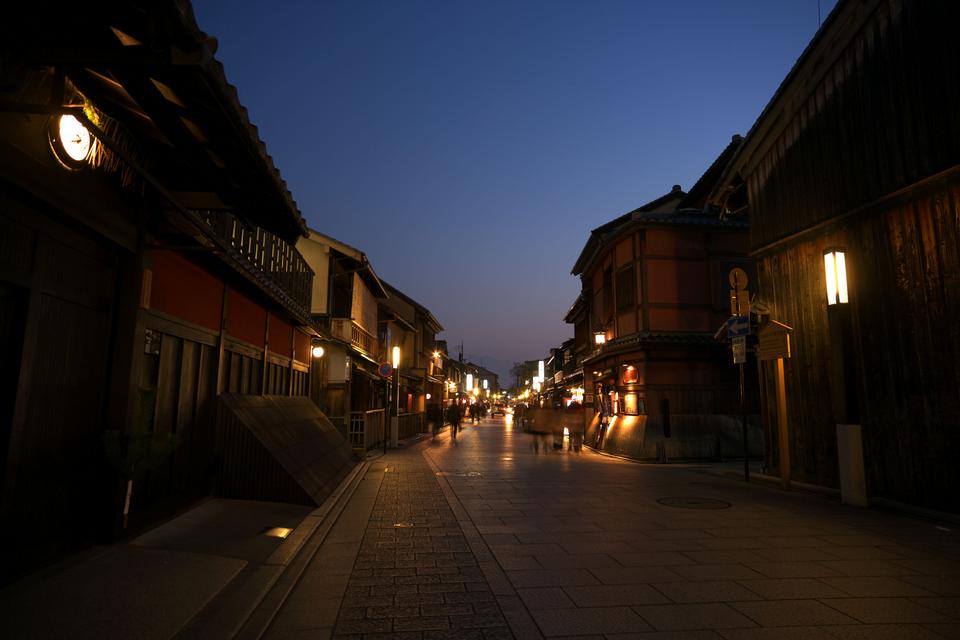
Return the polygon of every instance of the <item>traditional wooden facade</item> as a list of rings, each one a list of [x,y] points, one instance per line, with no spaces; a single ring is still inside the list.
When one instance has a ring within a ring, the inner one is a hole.
[[[328,336],[317,343],[324,348],[324,355],[315,362],[311,384],[311,396],[325,414],[345,434],[349,431],[355,434],[363,432],[366,419],[381,421],[385,419],[383,412],[386,405],[384,380],[377,372],[378,363],[390,358],[379,337],[379,303],[389,295],[363,251],[312,229],[308,235],[298,241],[297,246],[316,275],[313,284],[311,314],[318,325],[326,330]],[[367,445],[378,444],[368,439]]]
[[[957,511],[956,487],[960,485],[960,468],[952,458],[960,446],[960,225],[960,87],[960,53],[953,33],[960,11],[956,2],[840,1],[754,125],[724,182],[731,210],[748,206],[751,223],[750,244],[759,280],[759,294],[773,318],[793,327],[793,354],[786,364],[786,398],[792,478],[839,489],[841,476],[850,470],[850,459],[838,458],[838,424],[862,424],[862,447],[867,497]],[[827,307],[824,252],[832,247],[845,251],[849,303]],[[773,368],[764,364],[765,422],[776,425]],[[781,464],[776,435],[768,439],[767,462],[774,470]]]
[[[728,273],[732,267],[749,267],[747,252],[747,221],[742,217],[722,217],[708,199],[722,172],[742,141],[738,135],[687,194],[677,186],[665,195],[594,230],[571,272],[582,279],[582,293],[566,317],[575,324],[574,351],[591,350],[582,360],[586,443],[609,451],[641,458],[698,458],[742,454],[737,370],[732,365],[728,348],[714,339],[715,332],[730,315]],[[760,452],[755,393],[750,393],[752,424],[751,449]],[[756,375],[746,377],[755,387]]]
[[[221,392],[305,395],[311,337],[317,334],[309,315],[312,272],[291,244],[305,230],[303,219],[213,54],[216,43],[198,30],[186,2],[116,4],[108,16],[81,5],[21,6],[4,21],[0,75],[0,445],[0,576],[6,577],[69,550],[115,536],[120,527],[126,476],[135,480],[129,527],[138,528],[211,492],[216,459],[216,397]],[[153,456],[136,457],[136,451],[152,445]]]
[[[402,362],[400,369],[401,412],[425,414],[430,403],[439,404],[443,397],[443,388],[446,383],[443,373],[443,361],[437,348],[437,335],[444,328],[427,308],[389,283],[385,284],[390,297],[381,303],[381,318],[386,321],[392,332],[388,342],[400,346]],[[425,425],[424,417],[416,420]]]

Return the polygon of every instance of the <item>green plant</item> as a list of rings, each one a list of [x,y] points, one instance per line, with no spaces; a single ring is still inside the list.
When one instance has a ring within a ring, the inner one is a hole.
[[[157,393],[156,387],[138,388],[134,401],[134,405],[129,430],[108,430],[103,434],[102,439],[108,461],[120,474],[126,482],[126,494],[123,511],[123,529],[127,527],[130,502],[132,496],[134,480],[138,475],[157,467],[174,451],[178,443],[176,435],[172,433],[157,433],[154,429],[154,409]]]

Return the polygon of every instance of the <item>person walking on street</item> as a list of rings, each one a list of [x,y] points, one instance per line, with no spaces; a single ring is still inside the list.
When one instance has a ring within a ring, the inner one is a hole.
[[[450,404],[447,410],[447,419],[451,425],[452,440],[456,440],[459,429],[461,418],[460,409],[456,402]]]
[[[435,440],[443,426],[444,418],[444,412],[439,404],[434,403],[429,406],[427,413],[428,419],[432,427],[432,439]]]

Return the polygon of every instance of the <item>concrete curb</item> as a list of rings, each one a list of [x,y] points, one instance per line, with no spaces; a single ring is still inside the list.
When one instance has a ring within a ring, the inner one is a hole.
[[[361,481],[370,463],[361,460],[322,505],[307,515],[291,534],[263,563],[246,567],[237,577],[212,599],[210,603],[175,636],[180,639],[220,637],[225,638],[260,638],[264,633]]]

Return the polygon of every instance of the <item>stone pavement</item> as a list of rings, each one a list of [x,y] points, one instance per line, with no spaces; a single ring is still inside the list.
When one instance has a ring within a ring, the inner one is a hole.
[[[960,533],[953,524],[846,506],[821,498],[720,477],[707,465],[642,465],[589,453],[533,454],[527,435],[514,430],[508,416],[467,427],[455,445],[447,438],[391,453],[370,465],[366,479],[268,631],[269,638],[519,638],[564,637],[620,639],[655,638],[722,639],[805,638],[960,638]]]

